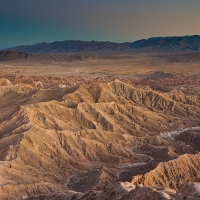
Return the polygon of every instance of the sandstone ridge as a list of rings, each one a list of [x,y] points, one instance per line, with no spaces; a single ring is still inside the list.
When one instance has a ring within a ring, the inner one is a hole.
[[[176,191],[181,190],[181,184],[187,184],[187,182],[199,182],[199,149],[194,140],[190,140],[183,135],[185,131],[175,134],[163,134],[191,127],[199,127],[200,101],[194,96],[190,96],[180,92],[162,92],[144,89],[116,80],[105,83],[98,83],[65,87],[47,88],[32,82],[16,83],[5,78],[1,80],[0,109],[0,199],[7,199],[60,199],[99,199],[130,199],[135,196],[139,199],[146,199],[145,195],[140,198],[140,194],[153,194],[152,198],[157,199],[161,198],[165,199],[176,198]],[[200,138],[200,133],[198,128],[188,131],[198,139]],[[171,172],[175,165],[178,171]]]

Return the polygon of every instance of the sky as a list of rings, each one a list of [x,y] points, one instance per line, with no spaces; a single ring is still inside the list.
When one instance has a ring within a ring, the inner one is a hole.
[[[39,43],[40,42],[48,42],[70,40],[100,41],[123,42],[132,42],[141,39],[146,39],[151,37],[166,36],[200,35],[200,0],[0,0],[0,49],[14,46]]]

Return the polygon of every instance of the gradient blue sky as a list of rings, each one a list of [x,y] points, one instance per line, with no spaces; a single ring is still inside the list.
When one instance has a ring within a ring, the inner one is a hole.
[[[40,42],[48,42],[68,40],[85,40],[89,41],[93,40],[102,41],[125,42],[131,42],[139,39],[160,36],[170,36],[191,35],[200,34],[200,0],[0,0],[0,49],[18,45],[29,44],[34,44]]]

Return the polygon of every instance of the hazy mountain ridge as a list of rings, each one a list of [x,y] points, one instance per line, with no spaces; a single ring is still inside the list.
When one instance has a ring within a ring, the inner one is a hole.
[[[39,43],[32,45],[25,45],[8,48],[8,49],[13,50],[24,52],[35,53],[58,53],[75,52],[106,51],[127,51],[134,50],[139,51],[137,50],[144,51],[200,51],[200,35],[194,35],[193,36],[167,37],[155,37],[147,39],[144,39],[133,42],[118,43],[110,42],[89,41],[71,40],[62,41],[62,42],[57,41],[50,43]]]
[[[61,42],[57,41],[50,43],[38,43],[34,45],[25,45],[9,48],[10,50],[14,50],[18,51],[34,53],[56,53],[75,52],[94,51],[113,51],[128,50],[130,45],[129,43],[117,43],[107,42],[89,41],[91,42],[86,41],[82,41],[76,40],[78,41],[72,40],[67,40]]]

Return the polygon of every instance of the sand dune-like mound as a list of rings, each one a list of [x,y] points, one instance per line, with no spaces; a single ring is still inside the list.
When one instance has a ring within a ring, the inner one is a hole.
[[[189,143],[195,152],[183,150],[187,147],[181,136],[184,131],[179,130],[191,127],[198,127],[200,114],[200,101],[193,96],[188,96],[183,93],[163,93],[150,90],[143,90],[117,80],[106,83],[66,87],[48,88],[34,86],[34,82],[20,83],[10,80],[2,80],[0,88],[0,178],[0,199],[7,199],[80,199],[130,199],[134,196],[141,199],[147,198],[147,196],[139,198],[140,190],[144,190],[146,194],[155,194],[154,199],[171,199],[170,194],[152,187],[157,186],[164,188],[177,189],[179,184],[189,181],[199,181],[199,156],[195,141]],[[131,181],[130,186],[132,192],[120,185],[119,181]],[[117,190],[113,191],[112,184],[121,188],[121,196]],[[133,187],[139,183],[145,184],[144,188]]]

